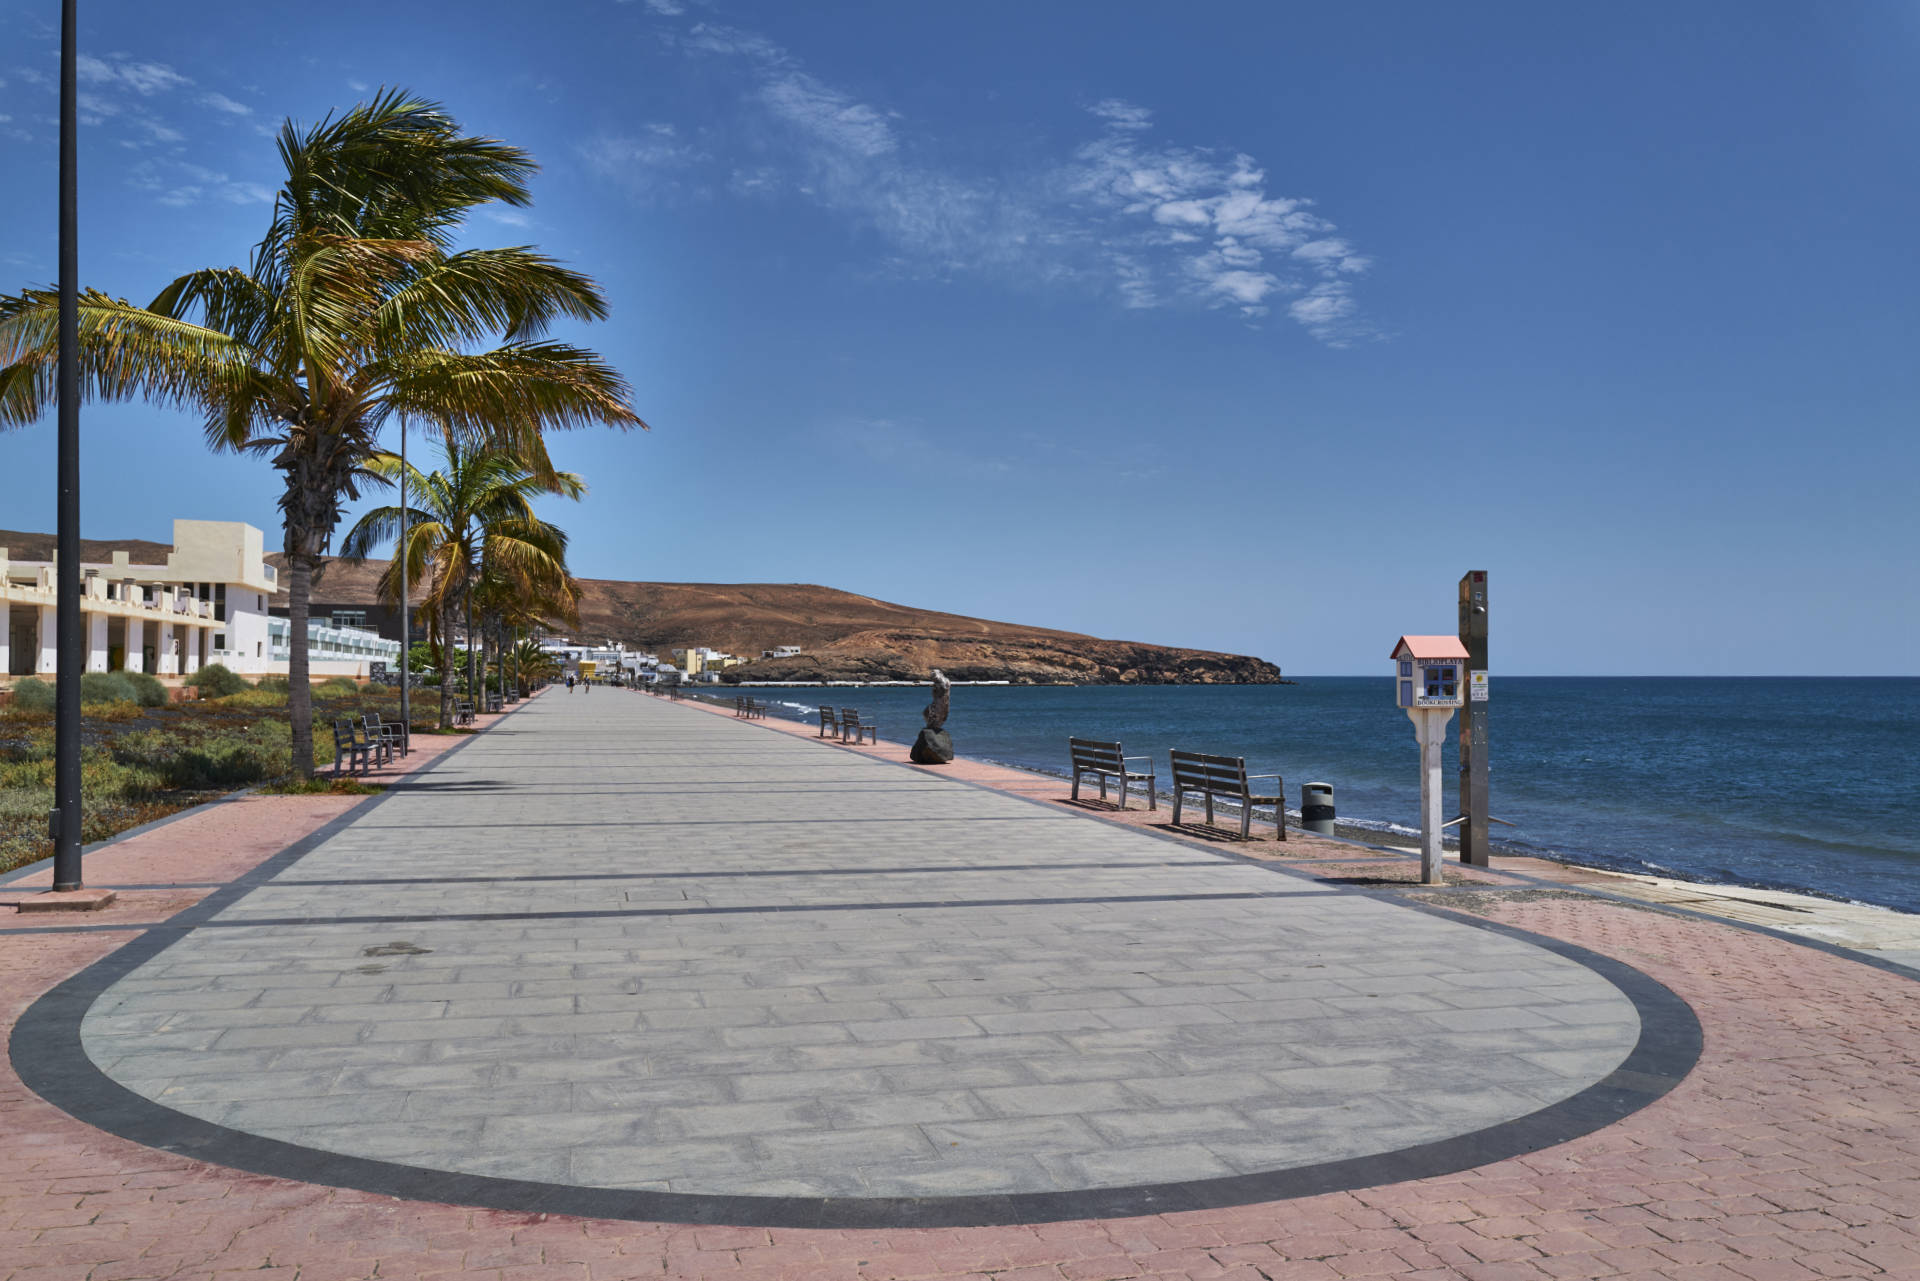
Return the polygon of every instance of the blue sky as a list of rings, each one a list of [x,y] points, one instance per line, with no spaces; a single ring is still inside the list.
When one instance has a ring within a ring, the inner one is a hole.
[[[635,579],[816,582],[905,603],[1112,636],[1260,654],[1299,674],[1376,672],[1399,632],[1451,630],[1454,581],[1469,567],[1493,574],[1496,673],[1915,674],[1920,612],[1916,354],[1920,10],[1907,3],[1548,5],[758,4],[665,0],[276,5],[83,0],[82,281],[143,302],[182,270],[245,261],[278,178],[270,134],[284,116],[310,120],[391,83],[443,101],[467,127],[527,146],[543,165],[534,208],[474,218],[473,243],[534,243],[602,280],[614,314],[579,334],[628,374],[651,433],[570,435],[554,451],[592,486],[586,502],[549,512],[573,532],[577,573]],[[193,421],[133,404],[88,408],[84,490],[87,535],[166,538],[172,516],[245,519],[277,535],[277,477],[263,463],[206,455]],[[54,279],[56,3],[7,0],[0,12],[0,291]],[[0,528],[53,526],[51,419],[0,438]]]

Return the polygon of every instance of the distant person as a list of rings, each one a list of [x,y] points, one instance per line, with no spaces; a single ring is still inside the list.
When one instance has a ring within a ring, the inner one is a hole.
[[[591,678],[583,677],[581,682],[582,686],[582,693],[590,692],[591,686],[593,682]]]
[[[573,692],[575,684],[575,675],[569,674],[566,679],[566,687],[569,694]]]

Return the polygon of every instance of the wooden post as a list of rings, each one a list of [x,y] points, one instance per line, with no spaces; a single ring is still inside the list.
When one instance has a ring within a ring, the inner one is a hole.
[[[1469,571],[1459,582],[1459,638],[1470,654],[1467,664],[1467,700],[1462,710],[1459,738],[1459,802],[1464,821],[1460,824],[1459,847],[1462,864],[1484,867],[1489,863],[1487,686],[1476,682],[1474,674],[1488,671],[1488,588],[1486,571]]]

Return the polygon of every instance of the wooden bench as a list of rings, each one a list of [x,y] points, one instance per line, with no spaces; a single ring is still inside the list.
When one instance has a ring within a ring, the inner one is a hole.
[[[474,705],[467,701],[456,702],[455,719],[455,725],[472,725],[475,721]]]
[[[391,760],[397,752],[405,755],[409,749],[408,738],[405,726],[398,722],[383,721],[377,712],[369,712],[363,718],[363,724],[370,739],[384,745],[386,757]]]
[[[384,735],[363,718],[360,725],[349,724],[356,745],[365,749],[370,761],[374,766],[389,763],[394,759],[394,747]]]
[[[840,735],[843,742],[850,740],[857,745],[864,740],[877,743],[877,727],[862,719],[857,709],[842,707],[840,711]]]
[[[335,750],[334,773],[336,777],[360,767],[372,768],[370,746],[355,735],[351,721],[346,719],[334,720],[333,729]]]
[[[736,717],[746,719],[765,719],[766,706],[754,698],[742,696],[735,699],[735,711]]]
[[[1204,798],[1206,824],[1210,826],[1215,822],[1214,803],[1217,798],[1238,802],[1241,811],[1240,839],[1249,839],[1254,808],[1262,806],[1272,807],[1277,829],[1277,840],[1287,840],[1284,789],[1280,774],[1248,776],[1244,759],[1175,750],[1170,753],[1173,785],[1173,825],[1180,826],[1183,796],[1190,792],[1200,792]],[[1274,783],[1273,794],[1255,794],[1250,787],[1251,782],[1271,778]]]
[[[830,734],[839,736],[839,725],[836,709],[830,706],[819,706],[818,710],[820,727],[817,736],[824,738]]]
[[[1136,782],[1144,783],[1150,810],[1157,810],[1156,780],[1150,756],[1125,757],[1120,742],[1103,742],[1069,737],[1072,768],[1072,799],[1077,802],[1082,778],[1090,775],[1098,778],[1101,802],[1106,802],[1109,778],[1117,782],[1119,792],[1118,807],[1126,809],[1129,784]],[[1148,764],[1144,771],[1128,769],[1129,761],[1144,761]]]

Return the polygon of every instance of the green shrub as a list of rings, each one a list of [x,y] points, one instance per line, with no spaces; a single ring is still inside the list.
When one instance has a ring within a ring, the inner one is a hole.
[[[163,776],[168,787],[179,789],[204,790],[237,787],[260,781],[276,772],[271,751],[247,738],[231,735],[223,735],[183,749],[165,764]]]
[[[375,696],[383,696],[391,691],[388,685],[378,682],[370,682],[362,688],[362,692]]]
[[[133,700],[143,707],[159,707],[167,705],[169,698],[166,688],[158,679],[148,674],[139,672],[125,672],[120,674],[133,693]]]
[[[136,692],[126,679],[127,674],[122,672],[87,672],[82,675],[80,685],[82,704],[125,701],[137,702]]]
[[[228,696],[251,688],[245,680],[222,664],[214,663],[200,669],[186,678],[186,683],[198,688],[202,698],[215,698]]]
[[[328,679],[316,687],[316,692],[326,696],[334,697],[360,694],[360,687],[357,681],[347,677],[337,676]]]
[[[244,688],[239,692],[221,697],[217,701],[224,706],[240,708],[275,708],[287,706],[289,695],[285,690],[278,690],[254,688]]]
[[[254,690],[273,692],[284,694],[290,692],[290,683],[288,677],[279,675],[268,675],[260,678],[254,683]]]
[[[13,709],[32,712],[50,712],[55,709],[56,699],[55,687],[52,683],[29,676],[15,684],[10,705]]]

